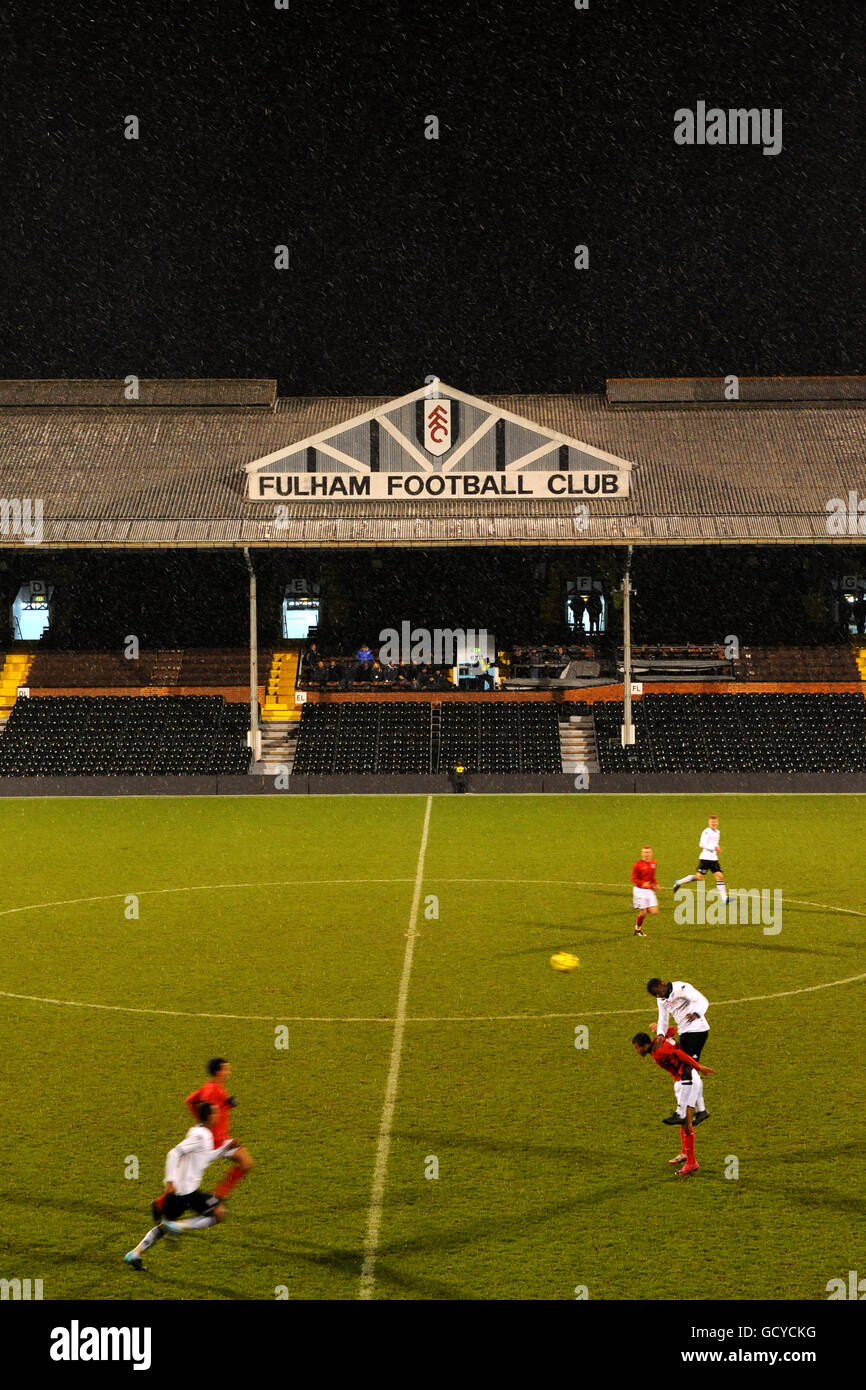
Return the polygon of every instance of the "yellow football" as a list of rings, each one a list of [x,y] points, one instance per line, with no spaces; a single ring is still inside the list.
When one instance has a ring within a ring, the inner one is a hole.
[[[552,967],[556,970],[562,972],[570,972],[579,968],[580,962],[577,956],[569,952],[561,951],[551,956],[550,961]]]

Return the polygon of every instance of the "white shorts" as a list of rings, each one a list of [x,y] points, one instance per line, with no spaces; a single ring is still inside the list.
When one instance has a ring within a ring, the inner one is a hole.
[[[681,1081],[675,1082],[675,1092],[677,1103],[677,1111],[681,1118],[685,1119],[687,1106],[694,1106],[697,1099],[697,1089],[696,1080],[697,1074],[693,1072],[693,1079],[688,1082]]]
[[[657,907],[658,903],[656,895],[653,890],[633,887],[633,908],[639,910],[644,910],[653,907]]]

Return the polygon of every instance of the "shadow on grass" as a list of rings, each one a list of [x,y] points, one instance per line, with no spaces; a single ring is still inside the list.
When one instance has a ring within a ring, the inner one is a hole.
[[[401,1260],[478,1248],[489,1242],[501,1242],[503,1238],[518,1238],[524,1233],[553,1221],[560,1224],[572,1210],[582,1213],[623,1197],[623,1185],[620,1179],[600,1182],[598,1186],[570,1199],[560,1188],[554,1200],[506,1217],[500,1208],[489,1208],[471,1220],[471,1214],[458,1226],[380,1242],[377,1256],[376,1283],[380,1298],[389,1289],[436,1300],[485,1301],[485,1296],[468,1293],[429,1276],[413,1274],[399,1267]],[[363,1259],[362,1248],[330,1248],[304,1241],[294,1247],[289,1240],[284,1247],[269,1243],[270,1252],[282,1259],[299,1261],[359,1281]],[[495,1152],[529,1152],[555,1158],[571,1158],[577,1163],[585,1163],[592,1174],[598,1172],[598,1150],[579,1146],[528,1145],[522,1140],[513,1144],[460,1135],[441,1140],[453,1147]],[[640,1179],[630,1181],[630,1192],[656,1190],[668,1172],[654,1169]],[[386,1203],[384,1227],[403,1204],[397,1195]],[[428,1143],[429,1135],[400,1131],[393,1138]]]
[[[476,1301],[478,1296],[461,1292],[445,1282],[428,1277],[414,1276],[399,1270],[390,1265],[385,1257],[390,1247],[380,1247],[375,1273],[377,1286],[387,1285],[427,1299],[458,1301]],[[299,1260],[311,1266],[347,1276],[356,1286],[352,1296],[357,1296],[364,1256],[361,1249],[340,1249],[301,1250],[287,1250],[285,1258]],[[406,1253],[409,1249],[409,1243],[401,1243],[394,1253]],[[429,1247],[426,1242],[417,1247],[423,1252]]]
[[[438,1135],[437,1141],[442,1151],[463,1149],[493,1153],[509,1153],[545,1156],[572,1159],[576,1165],[585,1165],[588,1171],[597,1171],[599,1162],[598,1148],[589,1148],[574,1144],[555,1144],[528,1141],[522,1138],[511,1141],[485,1138],[472,1135]],[[391,1138],[429,1147],[431,1143],[430,1134],[404,1130],[394,1130]]]
[[[673,942],[686,942],[690,946],[710,947],[715,950],[723,948],[754,950],[800,955],[826,956],[837,959],[841,948],[832,949],[792,946],[782,944],[777,937],[769,937],[756,940],[736,940],[728,939],[720,940],[715,937],[703,937],[696,934],[706,928],[696,927],[693,934],[670,935],[665,934],[664,942],[666,947]],[[746,927],[745,930],[758,930],[758,927]]]
[[[618,938],[610,935],[589,937],[582,934],[579,926],[567,923],[557,927],[550,927],[551,932],[556,931],[557,936],[544,945],[528,947],[510,951],[499,951],[494,954],[496,959],[535,958],[546,965],[551,953],[575,945],[581,948],[596,946],[611,946]],[[633,923],[621,928],[620,936],[631,936],[633,932]]]
[[[841,1193],[832,1193],[813,1188],[792,1186],[787,1178],[776,1184],[749,1176],[748,1181],[748,1189],[752,1191],[772,1193],[777,1197],[783,1195],[787,1207],[794,1204],[820,1211],[833,1212],[862,1217],[864,1202],[861,1194],[845,1195]]]

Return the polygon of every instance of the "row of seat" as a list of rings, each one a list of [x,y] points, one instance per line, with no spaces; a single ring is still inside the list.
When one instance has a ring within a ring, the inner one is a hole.
[[[437,708],[426,702],[372,702],[305,705],[302,715],[293,771],[299,774],[344,773],[415,773],[448,772],[461,762],[470,772],[560,772],[561,764],[557,713],[553,706],[530,703],[497,703],[449,701]]]
[[[245,745],[249,719],[249,705],[227,703],[222,697],[200,696],[151,698],[130,696],[102,697],[59,696],[17,700],[0,741],[0,776],[234,775],[248,772],[251,757]]]
[[[734,665],[735,677],[740,680],[758,682],[794,682],[799,681],[830,682],[852,682],[860,679],[852,649],[847,643],[834,646],[807,647],[803,646],[785,646],[769,647],[755,646],[743,647]]]
[[[594,705],[593,709],[600,771],[632,771],[648,773],[691,772],[866,772],[866,700],[858,694],[766,694],[650,694],[633,704],[636,744],[623,749],[620,734],[624,711],[621,701]]]
[[[70,652],[36,651],[29,676],[30,687],[34,689],[107,689],[143,687],[170,684],[193,687],[249,685],[249,652],[243,649],[231,650],[188,648],[180,651],[170,665],[170,679],[165,680],[165,654],[153,649],[141,650],[136,658],[127,658],[123,651]],[[260,679],[266,679],[272,653],[262,648],[259,653]]]
[[[450,702],[442,706],[439,754],[439,771],[447,771],[461,762],[470,773],[557,773],[561,771],[561,757],[557,711],[553,704],[537,702],[489,703],[478,701],[464,703]]]
[[[333,704],[306,704],[303,709],[293,770],[298,774],[366,774],[402,772],[423,774],[431,771],[432,706],[422,702],[367,702],[359,703],[341,702]]]

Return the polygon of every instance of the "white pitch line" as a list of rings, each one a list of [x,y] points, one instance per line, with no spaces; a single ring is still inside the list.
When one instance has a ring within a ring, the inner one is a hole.
[[[136,890],[139,897],[196,892],[318,885],[322,886],[356,884],[389,884],[414,882],[410,877],[382,877],[382,878],[296,879],[239,883],[188,885],[164,888]],[[620,881],[603,881],[472,877],[449,877],[434,875],[427,878],[429,882],[450,883],[480,883],[537,885],[549,888],[582,886],[595,887],[610,887],[627,892],[629,886]],[[116,893],[28,904],[0,910],[0,917],[47,908],[123,899],[130,895],[127,891]],[[812,906],[833,913],[866,917],[866,911],[819,903],[814,901],[788,898],[789,903]]]
[[[60,1005],[70,1007],[138,1014],[174,1017],[270,1022],[275,1021],[270,1016],[244,1015],[225,1013],[179,1011],[132,1006],[120,1006],[52,998],[0,991],[0,997],[25,1001]],[[282,1022],[300,1022],[300,1019],[283,1018]],[[334,1021],[325,1019],[316,1020],[310,1018],[302,1021]]]
[[[287,1023],[364,1024],[389,1025],[397,1022],[392,1016],[292,1016],[284,1014],[266,1016],[208,1012],[198,1013],[132,1006],[120,1006],[52,998],[0,991],[0,998],[86,1009],[182,1018]],[[593,1017],[614,1017],[646,1013],[646,1008],[594,1011],[578,1009],[567,1012],[501,1015],[405,1016],[404,1023],[466,1023],[519,1021],[526,1022]],[[864,981],[866,977],[864,973],[854,976],[776,993],[713,1001],[713,1008],[779,999]]]
[[[182,1011],[131,1006],[122,1006],[0,991],[0,998],[77,1008],[145,1015],[183,1018],[294,1023],[352,1023],[391,1024],[396,1019],[386,1016],[270,1016],[227,1013]],[[139,896],[229,889],[361,883],[406,883],[414,881],[408,878],[352,878],[348,879],[300,879],[233,884],[190,885],[161,889],[139,890]],[[406,1016],[404,1022],[415,1023],[499,1022],[551,1020],[580,1017],[624,1016],[645,1011],[635,1009],[611,1011],[580,1011],[563,1013],[456,1016]],[[427,882],[539,884],[549,887],[561,886],[622,887],[620,883],[574,880],[458,878],[427,876]],[[714,1007],[776,999],[861,981],[866,975],[859,975],[817,985],[779,993],[714,1002]],[[0,909],[0,916],[52,907],[125,898],[126,894],[117,893]],[[866,912],[807,900],[787,899],[793,903],[811,906],[836,914],[866,917]]]
[[[426,806],[402,970],[398,994],[390,1062],[380,1123],[370,1203],[364,1247],[364,1256],[360,1280],[359,1299],[371,1299],[375,1276],[375,1268],[384,1202],[384,1195],[405,1028],[409,983],[417,933],[417,925],[432,804],[432,797],[428,796]]]
[[[246,889],[279,886],[339,885],[363,883],[412,883],[412,878],[389,878],[306,879],[294,879],[278,881],[261,881],[246,883],[236,883],[192,885],[153,889],[137,889],[137,897],[195,892]],[[0,916],[46,908],[112,900],[129,896],[129,891],[31,904],[0,910]]]

